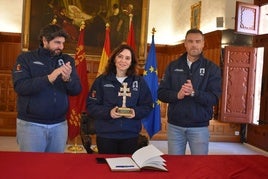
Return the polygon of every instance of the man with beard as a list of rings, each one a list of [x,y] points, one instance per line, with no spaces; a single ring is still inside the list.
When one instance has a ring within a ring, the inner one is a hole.
[[[65,115],[68,109],[68,95],[78,95],[81,90],[81,83],[76,71],[74,59],[70,56],[62,53],[64,47],[65,39],[69,36],[59,25],[46,25],[40,32],[40,47],[36,50],[20,54],[17,59],[12,72],[14,88],[18,96],[17,103],[17,109],[18,113],[17,118],[17,140],[19,145],[20,151],[35,152],[64,152],[68,135],[68,129]]]
[[[191,153],[193,155],[208,155],[209,133],[209,120],[212,119],[213,111],[213,106],[218,104],[221,92],[221,70],[217,65],[204,57],[202,53],[204,46],[204,35],[199,29],[190,29],[186,34],[184,45],[185,45],[186,52],[176,60],[170,63],[165,72],[164,78],[161,80],[158,92],[158,96],[159,100],[168,103],[168,130],[167,134],[168,138],[168,154],[175,155],[184,155],[187,143],[189,144]]]

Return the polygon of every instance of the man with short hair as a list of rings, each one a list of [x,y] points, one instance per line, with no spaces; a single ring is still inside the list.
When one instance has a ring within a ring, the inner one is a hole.
[[[158,91],[158,96],[159,100],[168,103],[168,130],[167,134],[168,138],[168,153],[176,155],[185,155],[186,145],[189,144],[192,155],[208,155],[209,133],[209,121],[212,117],[213,113],[213,106],[218,104],[221,93],[221,69],[209,60],[204,57],[202,53],[204,46],[204,35],[199,29],[190,29],[186,34],[184,45],[185,45],[186,51],[183,55],[176,60],[170,63],[166,69],[164,76],[160,83]]]

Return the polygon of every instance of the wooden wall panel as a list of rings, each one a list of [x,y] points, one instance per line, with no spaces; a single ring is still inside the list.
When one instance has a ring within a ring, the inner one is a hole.
[[[20,40],[21,42],[21,35],[17,33],[0,33],[0,70],[6,70],[10,71],[12,68],[16,60],[17,56],[21,51],[21,45]]]
[[[0,73],[0,111],[3,112],[15,112],[16,110],[16,95],[14,91],[12,82],[11,75],[10,73]]]
[[[16,133],[16,95],[14,91],[11,76],[11,71],[16,60],[17,56],[20,52],[21,47],[20,38],[20,34],[14,33],[0,33],[0,135],[15,135]]]

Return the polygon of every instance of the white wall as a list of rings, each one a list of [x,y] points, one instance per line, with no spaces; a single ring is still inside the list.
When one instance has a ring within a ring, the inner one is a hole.
[[[23,0],[0,0],[0,18],[1,16],[0,25],[0,32],[10,32],[19,33],[21,32],[22,24],[22,14],[23,4]]]
[[[176,44],[180,41],[184,39],[185,34],[190,27],[191,10],[191,6],[199,2],[199,0],[150,0],[149,21],[148,40],[151,36],[150,29],[151,27],[155,27],[158,32],[156,33],[155,38],[155,43],[162,44]],[[214,0],[216,1],[208,0],[201,0],[201,10],[200,29],[205,33],[217,30],[224,29],[235,29],[235,20],[236,0]],[[224,28],[217,28],[216,23],[216,17],[224,17]],[[253,4],[254,0],[239,0],[239,1]],[[150,43],[149,39],[147,43]]]

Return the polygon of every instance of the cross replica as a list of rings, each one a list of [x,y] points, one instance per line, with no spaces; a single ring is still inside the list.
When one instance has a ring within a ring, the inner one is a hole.
[[[117,113],[118,113],[123,116],[127,116],[131,115],[131,109],[126,107],[126,97],[131,97],[130,88],[127,88],[127,83],[125,82],[121,84],[124,86],[122,87],[120,87],[120,91],[118,92],[118,96],[122,96],[123,98],[122,103],[122,107],[120,107],[117,109]]]

